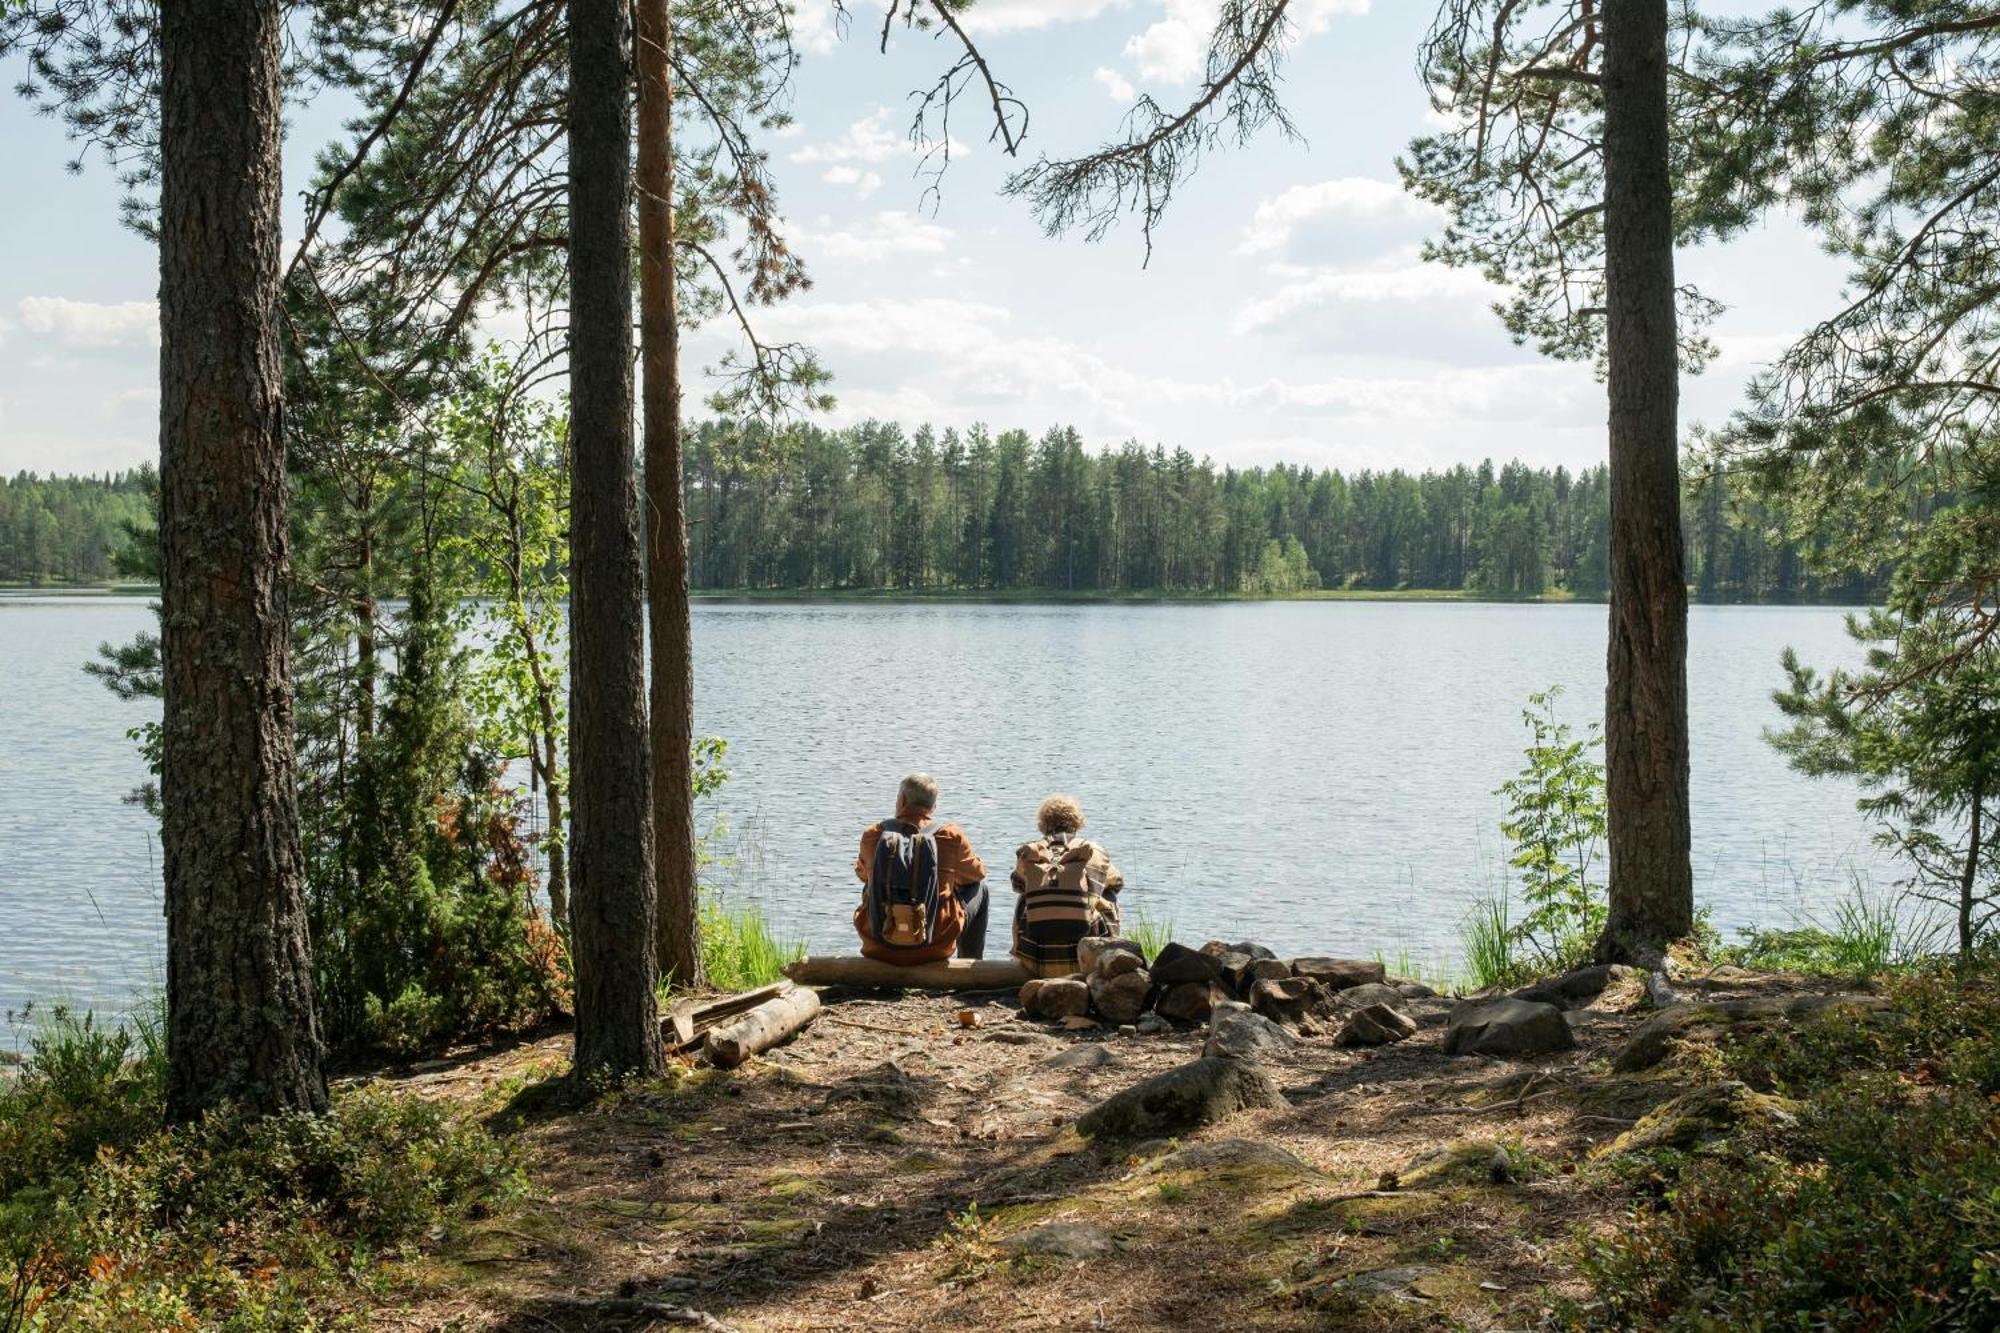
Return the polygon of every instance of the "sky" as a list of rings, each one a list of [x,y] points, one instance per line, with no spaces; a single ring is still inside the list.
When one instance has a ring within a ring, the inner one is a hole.
[[[1073,425],[1092,448],[1136,439],[1238,466],[1286,462],[1345,470],[1437,467],[1489,458],[1582,468],[1604,460],[1604,393],[1587,366],[1555,364],[1511,343],[1489,308],[1495,294],[1476,275],[1421,263],[1417,249],[1441,218],[1399,189],[1394,162],[1412,138],[1433,128],[1413,54],[1434,9],[1429,0],[1303,0],[1283,92],[1301,138],[1275,135],[1208,157],[1158,229],[1149,265],[1138,227],[1122,225],[1097,244],[1045,237],[1024,204],[999,194],[1010,165],[1087,150],[1112,134],[1136,90],[1170,105],[1192,92],[1216,0],[980,0],[969,21],[993,67],[1032,113],[1021,161],[1010,161],[968,100],[954,118],[954,160],[933,196],[907,141],[909,98],[954,59],[949,39],[897,28],[885,54],[876,48],[881,0],[848,0],[856,21],[843,36],[826,0],[797,0],[803,62],[796,76],[793,125],[769,145],[783,210],[814,283],[807,294],[759,316],[764,336],[811,343],[835,375],[829,426],[874,419],[999,430]],[[104,472],[157,456],[157,273],[154,249],[119,225],[114,174],[97,160],[73,176],[61,127],[11,99],[0,106],[0,378],[0,472]],[[1795,223],[1781,217],[1726,245],[1681,252],[1678,272],[1729,307],[1715,330],[1722,356],[1703,376],[1683,383],[1683,427],[1719,422],[1740,402],[1743,382],[1815,319],[1837,308],[1842,272]],[[340,107],[302,107],[287,126],[287,200],[295,200],[313,152],[339,132]],[[727,344],[719,329],[690,339],[689,389]]]

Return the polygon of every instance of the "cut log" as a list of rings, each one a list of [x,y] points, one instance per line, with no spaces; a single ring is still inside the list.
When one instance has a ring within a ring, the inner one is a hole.
[[[765,1051],[810,1025],[819,1015],[821,1006],[817,992],[809,988],[797,987],[763,1003],[737,1017],[710,1029],[705,1040],[705,1052],[713,1064],[726,1069],[736,1068],[752,1055]]]
[[[694,1045],[709,1029],[792,989],[792,983],[786,980],[750,991],[710,998],[689,998],[676,1002],[662,1021],[663,1037],[669,1049],[678,1050]]]
[[[787,974],[793,981],[807,985],[840,985],[864,988],[899,988],[943,990],[1017,989],[1030,979],[1024,967],[1012,958],[980,960],[956,959],[905,967],[859,956],[807,956],[786,967]]]

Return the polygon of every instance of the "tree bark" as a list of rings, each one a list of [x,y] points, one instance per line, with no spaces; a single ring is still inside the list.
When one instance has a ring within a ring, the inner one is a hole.
[[[167,1114],[184,1122],[226,1102],[247,1113],[326,1109],[327,1095],[313,990],[298,827],[289,653],[287,491],[279,338],[281,141],[279,0],[211,0],[161,6],[161,551],[163,694],[161,795],[167,942]]]
[[[572,392],[570,862],[575,1014],[575,1070],[579,1076],[653,1074],[664,1064],[655,999],[654,926],[640,535],[634,462],[631,321],[631,74],[626,0],[570,0],[570,365]]]
[[[678,302],[675,263],[672,41],[668,0],[637,0],[640,307],[651,668],[650,697],[654,863],[657,888],[657,966],[678,987],[706,985],[700,946],[692,783],[693,671],[680,409]]]
[[[803,1030],[819,1016],[821,1005],[818,992],[808,987],[800,987],[758,1005],[744,1014],[714,1028],[706,1034],[704,1049],[712,1064],[725,1069],[735,1069],[751,1056],[767,1050]]]
[[[1604,146],[1611,526],[1606,742],[1609,831],[1609,918],[1597,951],[1602,959],[1652,963],[1667,944],[1692,932],[1693,918],[1689,807],[1689,758],[1685,667],[1687,599],[1678,466],[1676,297],[1667,100],[1667,0],[1608,0],[1604,7]]]

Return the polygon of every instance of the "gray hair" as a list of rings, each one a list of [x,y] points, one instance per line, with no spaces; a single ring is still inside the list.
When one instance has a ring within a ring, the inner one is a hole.
[[[912,807],[928,811],[935,808],[938,797],[938,785],[933,777],[925,773],[912,773],[903,779],[898,790],[898,801]]]

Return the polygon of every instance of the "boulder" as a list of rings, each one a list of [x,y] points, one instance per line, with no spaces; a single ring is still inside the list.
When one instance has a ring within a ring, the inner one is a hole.
[[[1022,1008],[1031,1014],[1037,1012],[1037,999],[1044,984],[1043,978],[1034,978],[1023,984],[1018,994],[1018,1000]]]
[[[1702,1086],[1675,1098],[1648,1114],[1605,1149],[1608,1154],[1659,1149],[1691,1150],[1725,1137],[1740,1129],[1789,1128],[1797,1124],[1797,1104],[1785,1099],[1753,1091],[1744,1084],[1733,1080]]]
[[[1475,1054],[1498,1056],[1525,1056],[1574,1049],[1576,1039],[1561,1009],[1554,1005],[1505,996],[1493,999],[1468,1001],[1455,1008],[1445,1030],[1443,1049],[1448,1055]]]
[[[1118,1245],[1111,1235],[1099,1227],[1079,1220],[1049,1223],[1002,1242],[1002,1248],[1017,1254],[1083,1260],[1103,1257],[1115,1252]]]
[[[1176,943],[1167,943],[1154,960],[1151,970],[1155,982],[1164,987],[1195,983],[1206,984],[1220,979],[1222,975],[1220,956],[1200,952]]]
[[[1091,936],[1079,941],[1077,947],[1079,970],[1085,972],[1092,971],[1101,955],[1112,952],[1126,952],[1139,957],[1143,964],[1143,951],[1135,941],[1119,937],[1101,937]]]
[[[1045,1018],[1062,1019],[1086,1013],[1090,1005],[1091,995],[1090,988],[1083,980],[1072,977],[1043,979],[1034,996],[1033,1013]]]
[[[1042,1060],[1040,1064],[1047,1068],[1095,1070],[1118,1064],[1118,1058],[1107,1045],[1092,1043],[1086,1043],[1071,1046]]]
[[[1290,966],[1293,975],[1317,980],[1331,989],[1340,990],[1363,984],[1380,984],[1386,982],[1386,968],[1381,962],[1372,960],[1357,960],[1320,957],[1305,957],[1292,960]]]
[[[1211,940],[1204,943],[1197,951],[1220,960],[1234,951],[1232,946],[1225,942],[1217,940]]]
[[[1699,1029],[1753,1031],[1789,1022],[1809,1021],[1832,1015],[1865,1017],[1891,1008],[1890,1002],[1882,997],[1862,995],[1805,995],[1760,997],[1704,1003],[1675,1004],[1650,1017],[1632,1035],[1613,1061],[1614,1071],[1629,1074],[1653,1067],[1666,1058],[1675,1043]]]
[[[1401,991],[1394,987],[1380,983],[1365,983],[1336,991],[1334,997],[1339,1006],[1345,1009],[1358,1009],[1374,1005],[1403,1006],[1407,999]]]
[[[1088,986],[1090,997],[1099,1017],[1112,1024],[1133,1023],[1145,1009],[1146,1000],[1151,990],[1151,979],[1143,969],[1122,971],[1109,975],[1100,974],[1093,977]]]
[[[1136,1035],[1159,1035],[1172,1030],[1172,1024],[1157,1012],[1148,1012],[1141,1015],[1134,1027]]]
[[[1111,978],[1144,969],[1144,958],[1138,954],[1120,950],[1113,950],[1102,953],[1098,956],[1091,970],[1093,977]]]
[[[1203,1056],[1243,1059],[1251,1059],[1265,1051],[1288,1049],[1297,1045],[1297,1039],[1284,1027],[1257,1013],[1241,1002],[1221,1001],[1216,1004],[1210,1022],[1210,1032],[1203,1049]]]
[[[1419,1029],[1416,1021],[1400,1011],[1385,1004],[1373,1004],[1356,1010],[1347,1016],[1336,1038],[1337,1044],[1343,1046],[1376,1046],[1402,1040],[1414,1034]]]
[[[1181,1134],[1212,1124],[1244,1110],[1286,1105],[1268,1074],[1251,1061],[1218,1057],[1204,1057],[1145,1080],[1110,1097],[1079,1118],[1077,1129],[1088,1137],[1134,1138]]]
[[[1269,949],[1257,944],[1249,942],[1239,942],[1230,946],[1230,952],[1244,953],[1257,960],[1268,960],[1277,958],[1275,953]]]
[[[1162,1018],[1190,1024],[1206,1022],[1213,1010],[1220,989],[1209,981],[1189,981],[1167,986],[1154,1007]],[[1162,980],[1157,968],[1153,974],[1156,984]]]
[[[1438,998],[1438,992],[1426,985],[1416,981],[1392,979],[1387,983],[1391,985],[1404,997],[1410,999],[1427,999]]]
[[[1255,960],[1246,953],[1230,952],[1220,956],[1219,961],[1223,982],[1234,992],[1240,995],[1248,988],[1243,979],[1244,972]]]
[[[1285,980],[1291,977],[1289,965],[1277,959],[1253,959],[1241,972],[1238,984],[1241,989],[1252,989],[1259,982],[1270,980]]]
[[[1269,1018],[1283,1022],[1297,1023],[1327,1002],[1328,993],[1319,983],[1309,978],[1287,977],[1282,979],[1260,980],[1251,987],[1249,1000],[1253,1009]]]
[[[1595,999],[1614,983],[1640,983],[1644,974],[1638,969],[1619,964],[1584,966],[1561,975],[1540,981],[1512,993],[1514,998],[1556,1005],[1566,1009],[1582,1006]]]

